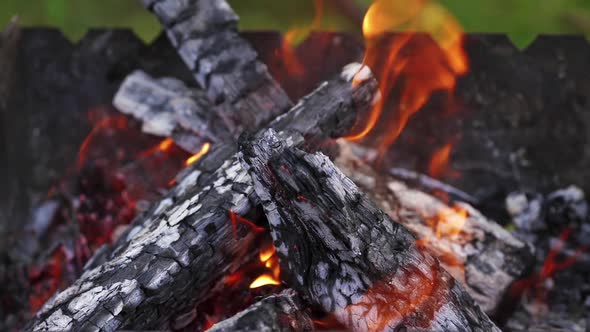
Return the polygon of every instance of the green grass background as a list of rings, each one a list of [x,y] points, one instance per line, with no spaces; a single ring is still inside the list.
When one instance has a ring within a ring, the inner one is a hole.
[[[538,33],[579,33],[590,36],[590,0],[441,0],[442,4],[452,12],[468,32],[506,32],[518,46],[525,47]],[[140,6],[138,0],[0,0],[0,23],[5,24],[13,15],[18,15],[25,26],[49,26],[60,27],[70,39],[77,40],[84,35],[89,27],[128,27],[134,29],[139,36],[148,41],[156,36],[160,28],[155,19]],[[311,21],[314,15],[312,0],[228,0],[241,17],[241,29],[276,29],[284,31],[293,26],[303,26]],[[344,19],[333,15],[328,15],[322,24],[322,29],[341,30],[352,30],[351,24]],[[356,0],[367,8],[371,0]]]

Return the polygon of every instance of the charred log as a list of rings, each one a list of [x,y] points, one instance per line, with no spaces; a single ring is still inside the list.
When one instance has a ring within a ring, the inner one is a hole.
[[[385,174],[379,174],[370,167],[354,157],[349,144],[340,141],[341,153],[335,162],[339,168],[372,198],[380,208],[392,218],[410,230],[427,250],[439,259],[442,265],[455,279],[459,281],[487,314],[492,315],[496,314],[503,299],[513,282],[521,278],[531,268],[534,261],[530,247],[515,237],[495,222],[488,219],[467,203],[457,203],[452,207],[446,204],[439,199],[424,192],[408,187],[403,183]]]
[[[443,269],[438,260],[415,244],[416,240],[409,231],[382,211],[322,153],[309,154],[284,144],[284,135],[269,130],[263,133],[258,140],[242,143],[240,157],[244,165],[248,168],[270,224],[272,236],[279,256],[283,278],[289,286],[303,294],[310,301],[326,312],[331,313],[342,323],[356,331],[493,331],[500,331],[461,286]]]
[[[257,331],[277,331],[281,332],[298,331],[313,331],[313,323],[307,311],[303,306],[301,301],[293,290],[285,290],[279,294],[270,296],[265,298],[239,313],[228,319],[220,322],[211,327],[208,331],[212,332]]]
[[[191,71],[200,87],[206,91],[213,104],[223,104],[220,113],[234,135],[238,135],[245,130],[256,130],[278,115],[284,113],[290,106],[290,100],[278,84],[273,80],[264,64],[258,60],[256,51],[237,32],[238,17],[225,0],[190,0],[186,1],[166,0],[142,0],[144,6],[154,13],[165,28],[169,39]],[[263,112],[256,112],[252,110],[266,110]],[[269,100],[267,96],[275,97]]]
[[[131,115],[142,122],[142,131],[154,135],[173,138],[178,145],[189,152],[197,153],[205,143],[233,142],[233,138],[222,119],[214,112],[214,106],[202,91],[188,88],[182,81],[172,78],[155,79],[142,71],[136,71],[127,77],[116,94],[113,103],[122,113]]]
[[[136,224],[111,257],[105,263],[87,271],[76,283],[49,301],[41,310],[33,327],[34,331],[97,328],[109,331],[121,328],[161,328],[175,314],[186,312],[212,294],[212,290],[220,286],[226,274],[235,270],[246,261],[244,253],[251,251],[255,236],[242,227],[236,235],[232,231],[229,211],[247,217],[253,210],[253,188],[250,178],[239,162],[233,146],[221,146],[219,150],[209,154],[182,177],[176,187],[145,216],[145,222]],[[272,124],[278,128],[283,128],[286,136],[293,145],[307,137],[313,142],[318,137],[330,137],[343,132],[354,123],[357,110],[368,109],[377,85],[367,69],[359,71],[359,66],[351,66],[345,72],[343,77],[325,84]],[[350,81],[353,76],[363,81],[353,86]]]

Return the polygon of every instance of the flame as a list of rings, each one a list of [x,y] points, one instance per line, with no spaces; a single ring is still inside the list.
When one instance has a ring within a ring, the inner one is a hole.
[[[210,148],[210,143],[205,143],[202,147],[200,151],[189,158],[185,161],[185,166],[187,166],[187,167],[193,164],[200,159],[209,152]]]
[[[266,272],[261,275],[251,283],[249,287],[252,289],[268,285],[280,285],[280,269],[277,254],[276,256],[276,251],[273,245],[271,245],[266,248],[262,248],[259,253],[259,259],[266,269],[271,272]]]
[[[443,146],[434,152],[430,161],[428,170],[428,174],[434,178],[441,178],[445,176],[458,176],[459,174],[451,169],[449,165],[450,163],[450,157],[453,147],[453,143],[448,143]]]
[[[459,235],[465,224],[467,220],[468,214],[467,210],[459,206],[455,205],[450,208],[446,207],[439,210],[435,219],[433,223],[435,228],[435,231],[437,238],[448,237],[453,238]]]
[[[305,39],[309,34],[312,31],[320,28],[324,12],[324,0],[314,0],[315,15],[313,21],[309,25],[301,27],[292,27],[285,33],[279,54],[285,65],[287,72],[290,76],[302,77],[305,73],[305,68],[295,51],[295,47],[298,41]]]
[[[254,282],[253,281],[249,287],[252,289],[257,288],[264,286],[271,285],[280,285],[280,281],[276,280],[272,275],[266,274],[259,276]]]
[[[427,0],[416,1],[388,0],[376,0],[368,10],[363,23],[363,32],[366,42],[365,64],[375,70],[380,68],[380,91],[383,97],[376,102],[364,124],[359,122],[347,139],[351,141],[358,141],[364,138],[375,129],[380,119],[388,123],[388,128],[383,130],[377,148],[381,156],[399,136],[409,120],[428,100],[434,91],[444,91],[450,96],[455,88],[457,76],[467,73],[468,63],[463,47],[463,29],[445,8],[435,2]],[[394,90],[400,92],[398,105],[393,113],[384,114],[387,98]],[[422,31],[430,34],[433,40],[426,40],[413,32],[404,33],[394,36],[389,40],[384,39],[384,33],[401,29],[408,31]],[[384,58],[382,53],[384,40],[387,44],[389,54]]]
[[[99,121],[93,128],[88,136],[84,140],[79,149],[78,153],[77,168],[81,170],[88,158],[89,151],[89,147],[97,136],[102,133],[106,133],[113,130],[121,130],[126,129],[128,125],[128,121],[126,117],[122,115],[115,115],[113,116],[108,116]]]

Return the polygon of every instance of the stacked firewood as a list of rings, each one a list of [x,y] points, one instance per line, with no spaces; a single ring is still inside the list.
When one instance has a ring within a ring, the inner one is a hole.
[[[143,0],[144,5],[158,17],[173,44],[192,73],[200,89],[193,89],[172,78],[153,78],[142,72],[134,72],[125,80],[113,102],[119,110],[142,121],[145,133],[173,138],[183,149],[197,154],[207,144],[210,152],[176,176],[176,185],[135,220],[115,243],[98,251],[75,283],[49,300],[28,327],[35,331],[76,330],[164,329],[222,290],[224,278],[246,265],[257,252],[261,235],[240,224],[232,224],[232,216],[239,215],[269,229],[279,258],[282,282],[288,289],[265,298],[245,310],[214,325],[212,331],[313,330],[311,310],[333,317],[345,328],[357,331],[500,331],[488,316],[499,316],[511,285],[525,274],[533,262],[530,247],[467,204],[457,204],[465,214],[465,225],[451,237],[439,236],[445,230],[432,225],[440,212],[456,208],[422,191],[410,188],[392,176],[381,174],[354,156],[350,143],[334,140],[345,135],[380,96],[375,79],[369,67],[358,64],[348,64],[336,78],[321,85],[294,105],[258,59],[255,50],[237,34],[237,17],[225,0]]]

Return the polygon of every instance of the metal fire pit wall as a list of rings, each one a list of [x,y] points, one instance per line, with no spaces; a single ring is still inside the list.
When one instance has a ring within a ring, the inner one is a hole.
[[[433,150],[451,139],[458,140],[453,149],[451,167],[460,171],[461,176],[444,180],[486,202],[502,203],[506,194],[517,188],[546,191],[574,183],[590,192],[590,147],[587,136],[590,128],[590,44],[581,36],[541,36],[524,50],[517,49],[505,35],[470,35],[466,37],[465,44],[470,63],[470,72],[460,79],[456,90],[457,112],[451,116],[442,114],[440,101],[434,97],[412,120],[392,149],[396,153],[386,158],[393,165],[425,172]],[[30,211],[74,162],[80,145],[91,129],[85,115],[89,108],[111,104],[114,94],[125,77],[134,70],[141,69],[154,76],[174,76],[193,86],[192,76],[164,35],[147,45],[129,30],[92,30],[78,43],[69,42],[57,29],[22,29],[17,43],[0,43],[0,68],[7,66],[14,69],[0,76],[0,132],[0,164],[5,166],[0,173],[3,189],[0,198],[0,234],[23,234]],[[351,34],[324,32],[313,33],[293,51],[304,71],[293,75],[281,54],[282,38],[278,32],[246,32],[242,35],[250,41],[275,78],[294,101],[306,94],[321,81],[333,76],[346,64],[361,59],[363,52],[363,40]],[[13,242],[0,240],[0,252],[10,257],[27,247],[26,237],[10,237]],[[0,267],[6,271],[15,271],[19,266],[9,265]]]

